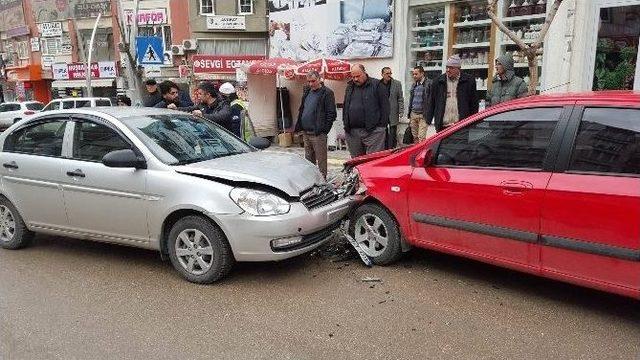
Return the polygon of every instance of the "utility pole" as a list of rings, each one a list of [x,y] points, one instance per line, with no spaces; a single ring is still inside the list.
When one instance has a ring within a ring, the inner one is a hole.
[[[88,97],[93,97],[93,90],[91,85],[92,75],[91,68],[92,60],[92,56],[94,44],[95,36],[99,22],[101,18],[102,13],[99,13],[97,17],[95,22],[90,40],[88,53],[87,56],[87,61],[85,70],[86,72],[86,81],[87,93]]]

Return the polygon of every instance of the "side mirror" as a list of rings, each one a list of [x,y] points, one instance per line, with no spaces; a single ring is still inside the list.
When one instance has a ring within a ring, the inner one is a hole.
[[[250,138],[249,143],[252,146],[258,149],[262,150],[267,148],[271,145],[270,141],[264,138],[255,136]]]
[[[125,149],[123,150],[118,150],[112,151],[104,155],[102,159],[102,163],[107,167],[122,168],[127,168],[146,169],[147,165],[145,160],[138,157],[134,151],[130,149]]]
[[[430,148],[426,148],[419,152],[416,156],[414,162],[414,166],[417,167],[421,167],[425,168],[431,166],[433,163],[434,157],[434,153],[432,149]]]

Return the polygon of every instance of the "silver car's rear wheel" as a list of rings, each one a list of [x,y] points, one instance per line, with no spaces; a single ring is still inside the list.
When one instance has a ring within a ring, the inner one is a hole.
[[[196,229],[186,229],[179,234],[175,246],[176,255],[181,266],[190,273],[196,275],[201,275],[210,269],[213,261],[213,251],[210,240],[200,231]]]
[[[372,262],[378,265],[384,265],[392,263],[398,259],[402,254],[400,233],[397,223],[389,211],[380,205],[372,203],[365,203],[355,210],[350,219],[350,227],[349,232],[367,255],[371,258]]]
[[[178,220],[172,227],[167,240],[167,247],[173,267],[187,280],[196,283],[209,283],[217,281],[229,273],[234,262],[234,258],[229,244],[222,230],[210,220],[204,217],[192,215]]]
[[[13,240],[15,234],[16,226],[14,216],[11,211],[7,206],[0,205],[0,241],[7,243]]]
[[[7,249],[19,249],[29,244],[35,234],[28,230],[20,214],[10,201],[4,197],[0,196],[0,247]]]

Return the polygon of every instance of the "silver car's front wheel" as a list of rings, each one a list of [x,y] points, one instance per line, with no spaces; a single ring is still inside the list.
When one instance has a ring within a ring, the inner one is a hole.
[[[402,253],[399,227],[395,220],[388,210],[378,204],[368,203],[362,205],[355,210],[350,220],[350,233],[363,250],[371,259],[376,265],[384,265],[389,264],[397,260]]]
[[[1,196],[0,197],[0,247],[7,249],[18,249],[28,245],[34,235],[34,233],[28,230],[22,218],[17,210],[9,200]]]
[[[230,271],[234,261],[231,249],[223,232],[209,219],[199,216],[186,216],[175,223],[169,232],[167,247],[169,251],[169,256],[173,266],[187,280],[196,283],[211,283],[223,278]]]
[[[196,229],[186,229],[179,234],[176,242],[175,240],[175,250],[178,261],[183,268],[190,273],[196,275],[201,275],[210,269],[213,261],[213,250],[209,239],[200,231]]]

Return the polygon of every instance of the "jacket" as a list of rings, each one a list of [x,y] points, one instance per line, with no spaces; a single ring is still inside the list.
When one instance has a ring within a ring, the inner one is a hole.
[[[426,74],[425,77],[423,81],[425,88],[423,95],[423,110],[426,108],[429,100],[429,93],[431,90],[432,82],[430,79],[426,78]],[[414,95],[414,91],[417,84],[417,83],[414,82],[411,88],[410,95],[409,103],[408,104],[407,117],[409,118],[410,117],[412,102],[413,104]],[[423,113],[425,112],[427,111],[423,111]]]
[[[390,87],[389,100],[389,124],[392,126],[397,126],[399,122],[399,118],[404,112],[404,99],[401,82],[395,79],[391,79]]]
[[[143,100],[143,105],[146,107],[155,107],[155,105],[162,101],[163,101],[163,99],[159,91],[157,89],[155,92],[146,94]]]
[[[446,103],[447,93],[447,77],[446,73],[439,76],[432,82],[429,99],[427,103],[427,109],[425,119],[429,125],[433,120],[437,132],[443,129],[443,121]],[[475,81],[473,77],[465,73],[461,72],[457,88],[457,94],[459,121],[478,112],[479,107]]]
[[[369,77],[363,85],[365,92],[364,98],[365,122],[365,128],[369,133],[379,127],[386,127],[389,121],[389,99],[384,88],[378,79]],[[349,133],[351,129],[349,117],[349,110],[352,94],[356,85],[351,81],[349,81],[345,93],[343,112],[343,124],[346,133]]]
[[[217,98],[215,102],[210,105],[202,104],[193,106],[202,111],[203,117],[223,127],[233,133],[234,131],[232,121],[232,116],[229,102],[225,101],[221,98]]]
[[[334,94],[332,90],[323,85],[318,91],[320,96],[314,111],[315,116],[314,123],[314,127],[313,131],[314,135],[324,134],[328,134],[332,127],[337,115],[335,99]],[[302,131],[302,122],[301,120],[304,109],[306,99],[311,90],[309,86],[305,86],[303,93],[302,101],[298,111],[297,121],[295,127],[295,131]]]
[[[495,76],[492,82],[492,86],[491,90],[488,90],[486,96],[486,106],[496,105],[496,104],[510,100],[527,96],[528,92],[528,87],[525,81],[521,78],[515,75],[513,61],[512,57],[509,55],[501,55],[496,61],[503,65],[505,72],[505,79],[501,79],[499,75]]]

